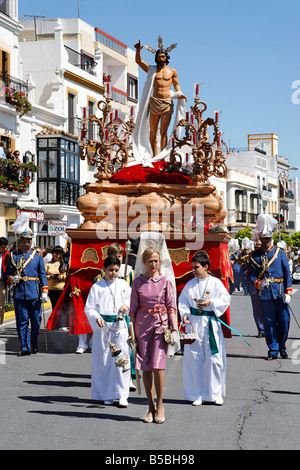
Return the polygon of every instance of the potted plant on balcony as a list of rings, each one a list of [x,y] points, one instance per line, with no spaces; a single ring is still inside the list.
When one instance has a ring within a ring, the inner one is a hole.
[[[22,169],[26,171],[37,172],[38,172],[39,168],[39,167],[32,162],[26,162],[28,163],[23,163],[21,166]]]
[[[20,117],[21,117],[31,111],[31,105],[30,103],[27,99],[25,93],[22,92],[18,92],[14,89],[10,87],[6,87],[5,89],[5,93],[6,101],[10,104],[15,107],[17,112],[20,113]]]
[[[7,182],[7,177],[2,175],[0,175],[0,189],[6,188]]]
[[[19,181],[19,185],[18,187],[20,192],[26,192],[28,189],[30,182],[30,178],[28,177],[24,179],[22,179]]]

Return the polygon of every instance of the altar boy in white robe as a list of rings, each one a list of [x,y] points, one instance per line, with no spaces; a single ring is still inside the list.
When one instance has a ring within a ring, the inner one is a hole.
[[[217,405],[222,405],[226,387],[226,357],[225,342],[221,324],[217,319],[225,312],[229,305],[231,297],[220,280],[208,274],[210,261],[205,252],[199,252],[192,258],[191,263],[194,278],[185,285],[179,297],[179,309],[182,320],[185,325],[192,324],[197,337],[195,343],[184,345],[183,374],[183,392],[184,398],[192,402],[193,406],[200,406],[204,401],[213,402]],[[186,325],[186,332],[192,327]]]
[[[102,401],[108,405],[113,404],[114,400],[119,400],[119,407],[127,407],[128,403],[129,388],[131,372],[130,367],[129,347],[127,343],[128,337],[128,321],[127,313],[129,309],[131,289],[126,281],[117,277],[120,267],[120,261],[114,256],[108,256],[104,262],[104,277],[98,282],[92,285],[85,306],[85,312],[93,330],[92,369],[92,383],[91,385],[92,399]]]

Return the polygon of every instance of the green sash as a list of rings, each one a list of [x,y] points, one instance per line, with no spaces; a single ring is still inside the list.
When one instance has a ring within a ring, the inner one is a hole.
[[[199,316],[208,316],[209,318],[209,339],[211,351],[212,354],[215,354],[219,352],[214,334],[212,322],[212,318],[214,317],[217,321],[236,333],[251,347],[251,346],[245,338],[238,332],[235,329],[228,325],[216,316],[215,315],[213,311],[201,311],[201,312],[197,309],[190,307],[190,311],[192,315]]]
[[[204,310],[200,312],[199,310],[192,307],[190,309],[192,315],[199,316],[207,316],[209,317],[209,321],[208,325],[209,329],[209,341],[212,355],[213,354],[215,354],[219,352],[216,340],[214,334],[212,322],[212,317],[216,317],[215,316],[213,311],[204,311]]]
[[[117,317],[117,315],[101,315],[101,316],[105,322],[115,322]],[[128,327],[129,327],[129,317],[128,315],[124,315],[124,318],[126,322]]]

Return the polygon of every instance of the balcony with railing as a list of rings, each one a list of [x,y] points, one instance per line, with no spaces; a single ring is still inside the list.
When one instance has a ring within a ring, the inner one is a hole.
[[[5,88],[5,101],[12,106],[16,108],[17,113],[19,113],[20,117],[32,110],[31,109],[31,105],[28,99],[28,83],[5,73],[6,74],[0,74],[0,79],[2,83],[3,88]]]
[[[79,137],[81,132],[81,120],[79,117],[75,116],[71,117],[68,117],[68,129],[67,131],[68,133],[73,135],[74,136]]]
[[[256,224],[256,220],[257,220],[259,214],[251,213],[249,213],[248,216],[248,223],[252,224]]]
[[[111,96],[113,101],[126,105],[127,103],[127,97],[128,97],[127,93],[114,87],[111,87]]]
[[[27,161],[23,163],[9,158],[4,159],[0,158],[0,191],[16,191],[21,193],[29,191],[29,186],[32,181],[34,181],[34,177],[35,173],[37,173],[39,169],[37,165],[35,165],[33,161]]]
[[[72,206],[76,206],[76,202],[79,197],[85,193],[84,188],[77,183],[73,183],[58,180],[54,181],[40,181],[38,185],[38,195],[40,204],[59,204]]]
[[[93,75],[95,75],[95,74],[94,70],[97,64],[97,63],[93,58],[86,55],[78,52],[67,46],[64,46],[68,55],[68,59],[70,64],[83,70],[84,70]]]
[[[99,42],[104,45],[108,47],[114,51],[124,56],[125,57],[127,57],[127,45],[126,45],[118,40],[97,28],[95,28],[95,41]]]
[[[294,202],[294,197],[295,199],[294,192],[290,190],[286,190],[282,187],[284,186],[280,186],[280,200],[286,202]]]
[[[286,224],[286,230],[291,231],[295,231],[295,223],[296,222],[292,221],[289,220]]]
[[[240,222],[245,223],[247,222],[247,212],[241,211],[236,211],[235,214],[236,222]]]

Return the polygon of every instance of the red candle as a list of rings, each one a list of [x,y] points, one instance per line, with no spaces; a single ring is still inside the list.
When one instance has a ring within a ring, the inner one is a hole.
[[[118,110],[115,110],[115,120],[118,120]]]
[[[175,145],[175,139],[173,136],[172,141],[172,146],[174,149]]]
[[[109,152],[108,157],[108,161],[111,161],[111,154]]]
[[[113,113],[110,113],[110,122],[112,122],[113,118]]]
[[[134,110],[133,105],[131,108],[131,118],[133,116]]]
[[[108,82],[107,81],[106,88],[107,94],[111,93],[110,92],[110,86]]]
[[[194,116],[195,115],[191,114],[191,123],[194,124]]]
[[[186,121],[189,121],[189,113],[187,110],[186,115]]]
[[[107,128],[105,132],[106,134],[106,141],[110,140],[109,139],[109,131]]]
[[[188,157],[189,157],[188,153],[186,153],[186,164],[188,164]]]
[[[218,137],[218,147],[220,147],[221,141],[221,132],[219,132]]]
[[[218,123],[219,112],[215,112],[215,122]]]
[[[86,107],[84,107],[83,110],[83,118],[86,119]]]
[[[199,96],[199,84],[197,84],[196,87],[196,96]]]
[[[193,134],[193,142],[196,146],[197,137],[196,139],[196,134]]]

